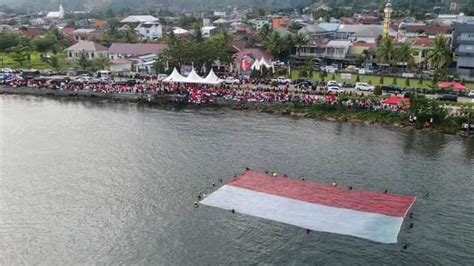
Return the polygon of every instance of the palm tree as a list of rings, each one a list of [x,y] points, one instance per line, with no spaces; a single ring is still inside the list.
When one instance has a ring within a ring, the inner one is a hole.
[[[447,38],[442,36],[443,35],[437,35],[433,42],[433,47],[431,50],[431,54],[427,59],[430,64],[431,64],[431,68],[438,69],[443,69],[449,65],[451,63],[452,59],[452,51],[450,47],[449,48],[449,43]]]
[[[412,50],[409,44],[403,44],[397,48],[395,53],[397,62],[400,62],[405,64],[403,65],[407,68],[413,65],[414,63],[413,51]]]
[[[295,46],[296,44],[298,56],[300,56],[301,50],[301,46],[305,45],[309,43],[309,39],[306,34],[301,33],[297,33],[294,38]]]
[[[377,53],[377,59],[379,63],[391,65],[392,64],[395,57],[395,47],[394,42],[392,38],[384,38],[381,43],[377,48],[376,55]]]
[[[373,55],[373,50],[369,49],[364,49],[362,53],[364,57],[364,66],[367,66],[367,62],[372,59]]]
[[[279,33],[275,31],[272,31],[268,36],[264,42],[264,46],[268,52],[272,54],[273,56],[277,57],[280,55],[282,48],[282,40]]]
[[[59,71],[61,67],[61,63],[60,58],[58,55],[52,55],[48,57],[43,58],[45,59],[43,60],[52,68],[56,71]]]
[[[100,55],[94,62],[96,66],[99,70],[104,70],[108,68],[110,66],[111,62],[109,58],[110,57],[108,57],[104,55]]]
[[[92,65],[91,64],[91,63],[85,52],[81,52],[79,55],[79,57],[77,63],[81,70],[85,70]]]

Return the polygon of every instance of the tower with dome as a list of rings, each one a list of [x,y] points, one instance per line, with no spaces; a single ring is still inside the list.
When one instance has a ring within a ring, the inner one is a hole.
[[[388,1],[385,6],[384,11],[384,22],[383,33],[383,37],[386,38],[389,36],[391,23],[391,18],[393,11],[391,2],[388,0]]]

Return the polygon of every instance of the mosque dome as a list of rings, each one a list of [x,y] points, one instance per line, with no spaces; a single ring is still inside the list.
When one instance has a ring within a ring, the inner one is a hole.
[[[407,24],[405,22],[401,22],[399,25],[398,29],[401,30],[406,30],[407,28]]]

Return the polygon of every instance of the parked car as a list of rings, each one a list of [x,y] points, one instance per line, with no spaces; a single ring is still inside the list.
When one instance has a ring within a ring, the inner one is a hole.
[[[335,86],[342,87],[341,84],[336,81],[332,80],[328,81],[327,84],[328,88],[330,86]]]
[[[331,85],[333,86],[328,86],[327,91],[328,92],[337,93],[344,92],[344,91],[341,87],[336,85]]]
[[[458,97],[457,95],[449,94],[446,94],[438,96],[438,100],[443,101],[450,101],[457,102]]]
[[[359,71],[360,69],[353,65],[351,65],[347,66],[344,70],[346,72],[355,74],[359,73]]]
[[[474,98],[474,90],[472,90],[468,93],[468,97],[470,98]]]
[[[386,92],[387,93],[401,93],[401,90],[399,88],[394,85],[391,85],[387,86],[383,86],[381,87],[382,91]]]
[[[158,74],[157,76],[157,80],[161,81],[162,80],[168,77],[168,75],[166,74]]]
[[[291,80],[286,78],[282,76],[278,77],[276,79],[272,79],[272,82],[275,82],[279,84],[280,85],[287,85],[291,83]]]
[[[371,85],[367,84],[369,83],[357,82],[359,83],[356,83],[355,89],[359,91],[374,91],[375,87]]]
[[[235,85],[240,84],[240,80],[236,78],[229,76],[230,77],[226,77],[224,81],[225,84],[231,85]]]

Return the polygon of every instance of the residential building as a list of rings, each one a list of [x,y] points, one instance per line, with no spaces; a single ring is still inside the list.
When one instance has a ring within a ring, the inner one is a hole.
[[[104,31],[95,29],[84,29],[80,28],[82,29],[75,29],[72,33],[74,40],[79,41],[88,41],[99,40],[103,39],[105,34]]]
[[[70,47],[65,49],[66,55],[66,59],[69,60],[77,60],[81,55],[83,52],[87,57],[88,59],[93,60],[99,57],[106,56],[108,56],[108,48],[97,43],[90,41],[80,41]]]
[[[272,28],[273,30],[277,29],[281,27],[287,27],[289,24],[289,18],[274,18],[272,21]]]
[[[458,17],[458,18],[455,24],[452,39],[452,45],[455,50],[458,46],[458,44],[459,36],[463,33],[474,33],[474,17],[462,16],[463,17]]]
[[[465,16],[459,18],[455,24],[453,35],[452,46],[455,50],[457,57],[457,64],[456,68],[459,75],[466,77],[474,77],[474,17],[463,17]]]
[[[125,58],[119,58],[117,59],[112,61],[112,62],[109,68],[111,72],[123,72],[132,71],[133,67],[133,61],[129,59]]]
[[[337,36],[342,39],[348,39],[354,41],[360,41],[368,43],[375,43],[378,38],[383,35],[383,30],[384,30],[382,25],[373,25],[357,24],[352,25],[340,25],[337,30],[338,34]]]
[[[457,57],[457,72],[460,76],[469,77],[474,77],[474,33],[469,33],[465,32],[460,35],[457,40],[458,46],[456,51]]]
[[[120,23],[125,24],[135,24],[137,25],[141,23],[154,22],[159,22],[159,19],[153,16],[149,15],[131,15],[133,16],[128,16],[128,17],[120,21]]]
[[[115,60],[119,58],[127,58],[140,56],[150,54],[160,55],[168,46],[165,44],[158,44],[146,43],[148,44],[138,43],[134,44],[128,43],[113,43],[108,50],[109,57],[111,60]]]
[[[35,26],[42,26],[47,24],[45,19],[41,18],[34,18],[30,20],[30,25]]]
[[[158,22],[146,22],[144,23],[140,23],[136,28],[135,26],[135,31],[144,39],[150,40],[154,40],[162,38],[163,34],[163,32],[162,25]]]
[[[412,39],[411,45],[412,53],[414,61],[414,64],[419,68],[428,68],[429,66],[428,57],[430,56],[432,48],[433,48],[433,43],[434,39],[424,37],[426,38],[417,38],[413,40]]]
[[[253,26],[252,27],[257,31],[260,31],[263,26],[266,25],[271,25],[269,21],[268,20],[252,19],[253,20],[249,20],[249,24]]]
[[[202,36],[206,38],[209,37],[216,35],[218,32],[219,31],[217,27],[213,26],[205,26],[201,28],[201,30]]]
[[[337,31],[340,25],[339,23],[321,23],[317,24],[314,24],[306,25],[297,32],[308,35],[311,39],[315,40],[316,39],[328,39],[330,40],[341,39],[345,36],[341,36]]]

